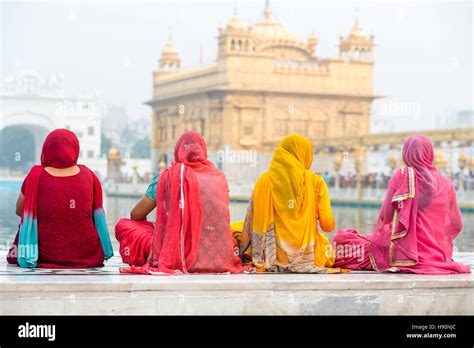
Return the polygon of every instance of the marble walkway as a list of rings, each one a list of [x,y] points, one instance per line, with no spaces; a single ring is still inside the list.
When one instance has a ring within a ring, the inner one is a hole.
[[[408,274],[378,274],[374,272],[354,272],[347,274],[323,275],[297,274],[264,274],[161,276],[129,275],[119,273],[118,268],[124,266],[118,257],[111,258],[103,268],[80,270],[23,269],[5,264],[5,253],[0,253],[0,314],[11,315],[86,314],[220,314],[311,315],[335,315],[380,314],[384,315],[465,314],[474,314],[474,274],[439,276],[428,276]],[[474,270],[474,253],[459,253],[454,256],[457,261],[470,264]]]

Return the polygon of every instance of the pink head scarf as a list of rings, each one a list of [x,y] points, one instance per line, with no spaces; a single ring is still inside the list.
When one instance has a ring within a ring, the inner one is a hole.
[[[419,209],[423,209],[429,206],[436,193],[437,187],[439,183],[437,170],[432,164],[434,156],[433,146],[430,140],[424,136],[418,135],[407,139],[403,147],[402,156],[405,166],[394,175],[389,184],[386,197],[374,228],[373,242],[370,249],[370,255],[373,268],[382,272],[393,266],[412,266],[418,263],[417,217]]]
[[[420,189],[419,206],[420,210],[428,205],[436,190],[436,180],[433,173],[436,173],[436,168],[433,166],[434,154],[433,146],[430,140],[426,136],[416,135],[418,136],[413,136],[407,139],[403,147],[402,155],[403,161],[407,167],[412,167],[416,173]]]

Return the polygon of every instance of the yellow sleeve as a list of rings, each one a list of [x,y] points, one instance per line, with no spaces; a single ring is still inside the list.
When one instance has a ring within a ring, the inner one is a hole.
[[[335,220],[333,216],[331,206],[329,192],[325,182],[321,177],[320,182],[318,196],[318,208],[317,206],[318,219],[321,227],[324,232],[330,232],[334,229],[335,225]]]
[[[240,243],[241,239],[242,232],[244,223],[243,219],[242,221],[231,223],[231,231],[233,236],[236,241]]]

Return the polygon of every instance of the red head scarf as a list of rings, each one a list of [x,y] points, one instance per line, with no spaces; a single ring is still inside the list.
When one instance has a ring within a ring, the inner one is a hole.
[[[207,151],[204,139],[197,131],[189,131],[182,134],[175,145],[174,158],[173,164],[161,173],[157,186],[156,202],[157,206],[155,226],[150,256],[147,264],[142,267],[133,266],[129,269],[121,269],[121,272],[128,273],[157,274],[156,272],[165,274],[186,273],[220,273],[227,272],[238,273],[244,271],[239,257],[234,254],[232,236],[230,229],[228,186],[224,175],[207,158]]]
[[[180,136],[175,146],[174,153],[174,160],[173,164],[182,163],[193,168],[195,170],[216,170],[213,164],[207,158],[207,149],[205,141],[201,134],[196,131],[187,131]]]
[[[56,129],[49,134],[46,138],[43,145],[41,157],[41,165],[44,167],[67,168],[76,165],[79,155],[80,150],[78,138],[74,133],[66,129]]]

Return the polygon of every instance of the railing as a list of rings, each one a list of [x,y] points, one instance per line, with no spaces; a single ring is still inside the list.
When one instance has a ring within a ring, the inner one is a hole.
[[[328,179],[328,187],[330,196],[332,200],[337,200],[351,202],[359,202],[380,203],[384,200],[386,192],[386,186],[387,180],[377,183],[367,183],[363,181],[359,186],[356,177],[355,177],[345,181],[341,180],[339,183],[332,179]],[[105,192],[111,196],[130,196],[137,197],[143,195],[148,187],[148,183],[131,183],[123,182],[117,183],[109,182],[104,185]],[[253,189],[254,183],[229,182],[230,197],[233,199],[240,199],[244,200],[249,198]],[[454,186],[458,186],[457,195],[459,204],[463,206],[474,206],[474,188],[468,183],[460,187],[456,182]]]
[[[135,197],[142,196],[146,191],[148,184],[144,183],[125,183],[123,182],[119,183],[115,183],[109,182],[104,185],[104,190],[108,196],[126,196]]]
[[[359,185],[356,175],[347,180],[339,177],[339,182],[333,177],[327,178],[329,192],[331,199],[350,202],[359,202],[382,203],[385,197],[387,188],[388,178],[384,178],[378,182],[369,182],[363,179]],[[459,204],[463,206],[474,206],[474,188],[470,181],[466,180],[462,186],[455,180],[455,185],[457,188],[457,196]],[[229,186],[231,198],[246,198],[250,196],[253,188],[253,183],[230,182]]]
[[[384,178],[378,182],[368,182],[366,176],[364,176],[359,183],[357,176],[353,176],[348,180],[343,181],[342,177],[338,180],[333,177],[327,178],[328,186],[331,198],[350,201],[365,201],[382,202],[385,197],[388,181],[388,177]],[[459,178],[455,178],[454,183],[456,189],[458,201],[461,205],[468,206],[474,206],[474,179],[470,177],[460,183]]]

